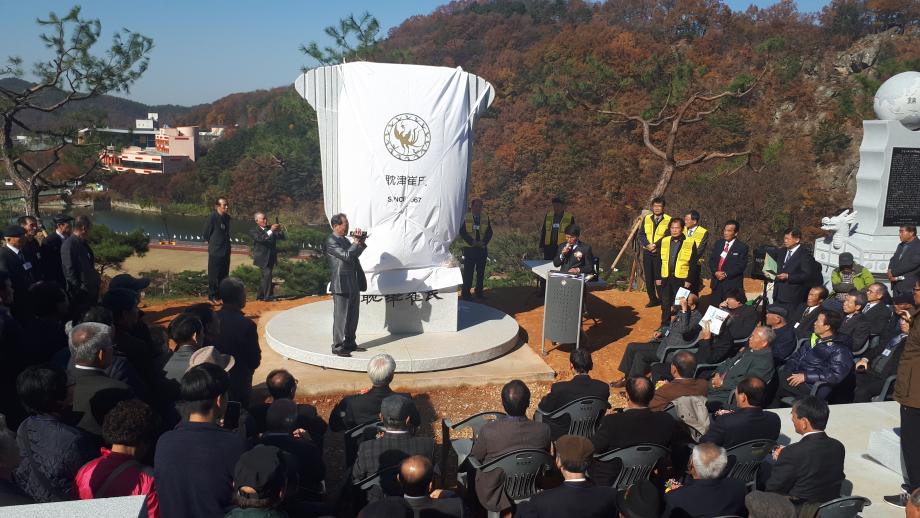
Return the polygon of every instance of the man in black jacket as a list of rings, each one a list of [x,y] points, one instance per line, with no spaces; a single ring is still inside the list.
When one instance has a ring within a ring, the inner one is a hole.
[[[575,373],[571,380],[554,383],[549,393],[540,401],[537,411],[545,415],[550,414],[569,403],[578,399],[588,397],[594,397],[599,398],[606,402],[609,398],[609,387],[607,383],[591,378],[588,374],[593,367],[591,353],[585,349],[573,349],[570,355],[570,362]],[[567,415],[555,420],[543,419],[551,427],[551,438],[555,440],[568,432],[570,421]]]
[[[849,339],[851,350],[856,351],[863,347],[870,336],[870,325],[866,320],[862,312],[867,302],[866,295],[856,290],[851,290],[845,297],[843,303],[843,320],[840,328],[838,332],[842,339],[844,338]]]
[[[910,323],[905,319],[899,319],[900,326],[899,333],[891,337],[886,337],[875,346],[869,349],[863,357],[854,366],[855,371],[856,385],[854,393],[854,403],[868,402],[880,393],[887,378],[896,374],[898,365],[909,331]]]
[[[779,416],[772,412],[764,412],[763,407],[768,403],[765,382],[756,376],[750,376],[745,378],[737,385],[735,393],[737,410],[717,412],[713,417],[708,431],[699,439],[699,443],[712,443],[728,449],[734,446],[748,441],[762,439],[776,441],[780,433],[781,425]]]
[[[579,240],[581,231],[580,226],[571,223],[565,230],[565,234],[566,242],[558,247],[558,251],[553,260],[554,266],[558,267],[560,272],[578,274],[591,274],[594,272],[593,255],[591,246]]]
[[[423,518],[462,518],[467,515],[461,498],[454,496],[446,496],[449,492],[438,490],[432,491],[434,468],[430,459],[422,455],[412,455],[401,462],[399,471],[398,480],[404,496],[392,497],[368,504],[358,515],[364,518],[391,518],[401,516]]]
[[[55,228],[54,232],[50,233],[42,242],[40,247],[42,275],[44,280],[57,282],[60,286],[65,287],[66,283],[62,267],[61,258],[61,251],[63,243],[71,234],[73,217],[66,215],[61,214],[54,216],[53,221]]]
[[[229,203],[226,197],[218,197],[214,203],[215,211],[209,216],[203,231],[203,238],[208,244],[208,297],[210,301],[215,302],[219,299],[219,286],[221,281],[229,275],[230,260],[231,252]]]
[[[869,325],[869,333],[873,336],[880,336],[886,333],[890,328],[892,317],[892,309],[885,301],[890,300],[887,287],[881,283],[873,283],[867,287],[865,294],[866,296],[866,305],[863,307],[862,312],[864,319]]]
[[[78,316],[91,306],[96,304],[99,299],[101,279],[94,265],[95,256],[87,241],[92,224],[89,218],[85,216],[79,216],[74,222],[71,236],[63,242],[61,249],[62,268],[67,285],[67,291],[71,298],[71,310],[74,315]]]
[[[252,384],[253,373],[261,363],[261,351],[256,324],[244,315],[243,310],[246,304],[246,296],[245,285],[236,277],[229,277],[220,282],[220,296],[223,302],[223,307],[217,314],[221,331],[214,341],[214,347],[222,353],[233,356],[236,363],[230,374],[231,381],[230,394],[232,400],[239,401],[244,408],[248,408]]]
[[[735,340],[742,340],[749,337],[758,323],[759,315],[753,307],[744,304],[744,293],[740,290],[730,289],[725,292],[725,299],[719,306],[730,314],[723,323],[718,336],[712,333],[709,326],[705,325],[700,334],[699,349],[697,353],[697,359],[699,363],[720,363],[741,348],[743,344],[736,344]]]
[[[785,447],[774,453],[776,460],[766,484],[766,491],[787,495],[795,504],[812,503],[822,503],[839,497],[842,482],[846,478],[843,471],[845,454],[844,445],[835,439],[828,437],[824,431],[829,415],[829,407],[825,402],[813,396],[808,396],[794,403],[791,413],[791,418],[796,432],[804,437],[798,442]]]
[[[894,297],[905,296],[912,299],[912,290],[918,278],[918,272],[920,272],[920,242],[917,238],[916,226],[900,226],[899,233],[900,242],[894,254],[890,260],[886,274],[891,284]]]
[[[773,299],[774,303],[784,306],[790,312],[795,310],[806,298],[809,288],[814,285],[819,268],[812,255],[811,251],[801,244],[802,235],[800,230],[796,228],[791,228],[784,231],[783,247],[771,250],[771,254],[777,262],[777,274],[774,283]]]
[[[723,227],[723,237],[715,242],[709,257],[709,267],[712,274],[711,285],[713,302],[717,304],[725,300],[726,290],[735,289],[743,291],[743,281],[748,259],[749,246],[736,237],[741,227],[737,220],[728,220]]]
[[[724,448],[710,443],[701,443],[693,448],[690,466],[690,480],[685,484],[675,488],[665,494],[665,510],[662,515],[663,518],[709,517],[726,516],[739,516],[746,513],[745,503],[746,489],[744,481],[735,479],[721,477],[728,463],[728,458]]]
[[[826,385],[821,386],[817,395],[825,400],[834,387],[845,379],[853,368],[853,356],[849,347],[837,338],[836,333],[841,323],[841,318],[838,313],[828,310],[821,310],[814,327],[817,338],[813,345],[805,344],[794,353],[779,372],[779,387],[775,399],[775,403],[788,396],[799,397],[811,394],[814,383],[821,382]]]
[[[268,225],[267,219],[264,213],[259,212],[254,215],[256,226],[250,232],[253,242],[252,256],[254,265],[260,268],[261,274],[257,299],[269,301],[275,299],[272,295],[272,274],[273,268],[277,261],[277,251],[276,247],[277,241],[285,239],[284,233],[278,223]]]
[[[25,317],[29,306],[28,293],[29,288],[35,280],[34,274],[37,270],[37,264],[33,264],[22,250],[25,234],[25,230],[18,225],[11,225],[4,232],[6,244],[0,250],[0,270],[8,274],[11,281],[14,292],[13,304],[11,310],[16,317],[21,319]]]
[[[354,243],[350,242],[347,236],[349,232],[349,222],[345,214],[332,215],[330,221],[332,232],[325,241],[325,251],[330,269],[330,283],[329,290],[333,297],[334,306],[333,321],[333,336],[332,353],[339,356],[350,357],[350,352],[358,350],[356,339],[356,332],[359,316],[360,292],[367,290],[367,283],[365,274],[359,258],[366,248],[365,240],[367,236],[357,227],[353,233]]]
[[[823,303],[827,298],[829,294],[827,289],[823,286],[815,286],[809,290],[806,301],[798,306],[790,315],[790,320],[793,324],[797,340],[810,337],[813,333],[814,324],[816,320]]]

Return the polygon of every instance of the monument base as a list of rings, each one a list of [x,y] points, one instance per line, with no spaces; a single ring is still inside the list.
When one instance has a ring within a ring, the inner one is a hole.
[[[361,294],[360,316],[357,334],[378,334],[382,333],[399,334],[442,332],[458,332],[458,285],[442,289],[423,292],[383,295]]]

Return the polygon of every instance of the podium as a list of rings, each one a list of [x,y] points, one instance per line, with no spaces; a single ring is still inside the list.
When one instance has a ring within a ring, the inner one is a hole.
[[[549,272],[547,276],[546,291],[544,306],[543,333],[541,344],[541,353],[546,356],[545,345],[545,340],[562,343],[575,343],[577,349],[580,344],[582,305],[584,298],[585,275],[581,274],[574,274],[558,272]]]

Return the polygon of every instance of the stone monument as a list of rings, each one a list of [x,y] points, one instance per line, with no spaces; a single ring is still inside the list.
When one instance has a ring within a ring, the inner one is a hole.
[[[920,72],[905,72],[891,77],[879,88],[874,100],[874,110],[879,119],[863,121],[864,135],[860,147],[860,163],[856,178],[856,190],[852,209],[822,220],[822,226],[829,234],[815,243],[815,258],[822,267],[822,272],[827,280],[832,270],[838,266],[838,256],[845,252],[851,253],[857,263],[869,269],[880,280],[885,281],[888,262],[899,242],[898,231],[900,225],[920,225],[920,130],[920,76]]]

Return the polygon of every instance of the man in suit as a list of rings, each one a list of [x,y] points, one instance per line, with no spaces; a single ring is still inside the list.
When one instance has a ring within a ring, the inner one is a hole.
[[[349,430],[357,426],[369,423],[379,419],[380,405],[385,398],[391,395],[402,395],[411,399],[411,395],[407,393],[396,393],[390,387],[395,372],[396,364],[394,359],[388,354],[378,354],[368,362],[367,373],[372,384],[371,388],[359,394],[346,396],[332,409],[329,419],[329,427],[331,431],[337,432]],[[346,465],[351,465],[354,461],[354,456],[360,441],[354,441],[346,436],[345,441]],[[420,417],[417,409],[413,403],[410,407],[411,425],[416,428],[420,423]]]
[[[551,432],[548,425],[528,420],[525,414],[530,402],[530,390],[521,380],[513,380],[503,386],[501,394],[502,403],[506,416],[483,425],[471,448],[470,455],[482,464],[487,463],[515,450],[524,449],[538,449],[549,450]],[[501,512],[511,508],[513,504],[503,489],[504,473],[500,470],[476,473],[474,481],[475,493],[481,505],[488,511]]]
[[[775,374],[773,356],[770,346],[776,335],[770,327],[761,326],[756,328],[752,333],[747,345],[731,358],[727,359],[720,364],[711,380],[707,400],[726,408],[729,404],[731,395],[742,380],[750,376],[755,376],[763,380],[771,380]]]
[[[656,282],[660,291],[662,312],[661,317],[661,327],[669,324],[676,295],[680,288],[690,290],[699,282],[700,270],[700,251],[693,240],[688,238],[683,234],[684,226],[684,220],[675,217],[668,223],[669,235],[665,236],[656,242]]]
[[[220,197],[215,200],[214,211],[210,215],[203,230],[203,238],[208,244],[208,298],[212,303],[219,300],[219,286],[221,281],[229,275],[230,258],[231,252],[229,203],[226,197]]]
[[[572,380],[557,382],[552,385],[549,393],[540,401],[537,411],[543,414],[550,414],[569,403],[578,399],[586,397],[595,397],[607,401],[609,397],[609,387],[606,382],[590,378],[589,373],[593,367],[593,363],[590,351],[578,348],[570,352],[570,362],[575,373]],[[552,433],[551,438],[555,440],[568,432],[570,421],[567,415],[554,420],[543,419],[551,428]]]
[[[879,395],[887,378],[895,374],[910,330],[909,322],[903,318],[899,318],[899,332],[893,336],[885,337],[875,346],[867,350],[865,355],[857,361],[854,367],[855,371],[856,385],[854,393],[854,403],[870,402],[873,397]]]
[[[715,242],[709,257],[709,266],[712,276],[710,285],[712,290],[712,298],[715,303],[720,303],[725,300],[725,292],[731,289],[740,290],[743,294],[743,285],[744,273],[747,265],[749,249],[747,244],[736,238],[741,227],[737,220],[728,220],[723,227],[723,237]]]
[[[559,246],[558,251],[553,260],[554,266],[558,267],[560,272],[576,274],[592,274],[594,271],[594,264],[591,246],[580,241],[580,236],[581,230],[578,225],[572,224],[565,229],[565,243]]]
[[[69,375],[73,396],[73,409],[79,420],[77,426],[91,435],[101,444],[102,438],[102,424],[106,414],[120,401],[131,399],[133,395],[128,385],[107,376],[104,371],[110,362],[113,352],[111,328],[104,324],[88,322],[75,326],[70,333],[69,344],[73,366],[69,371]]]
[[[61,257],[61,251],[63,243],[71,234],[73,217],[66,215],[60,214],[53,217],[53,222],[55,226],[55,231],[48,235],[42,242],[40,247],[42,276],[44,280],[57,282],[60,286],[64,287],[67,285],[62,268]]]
[[[851,350],[856,351],[864,346],[870,335],[870,324],[866,321],[862,311],[867,302],[866,294],[852,289],[846,296],[843,302],[843,320],[840,328],[838,332],[841,339],[848,339]]]
[[[900,242],[897,247],[894,254],[890,260],[886,274],[891,284],[894,297],[911,295],[911,290],[919,278],[920,270],[920,242],[917,238],[916,226],[900,226],[899,235]]]
[[[279,223],[275,223],[269,226],[264,213],[259,212],[254,215],[256,227],[251,230],[250,234],[253,240],[252,256],[254,265],[261,269],[261,275],[257,299],[269,301],[274,300],[272,293],[273,288],[272,281],[272,274],[273,268],[277,261],[277,251],[276,247],[277,241],[286,239]]]
[[[846,478],[843,471],[845,452],[844,445],[835,439],[828,437],[824,431],[829,417],[829,408],[827,403],[814,396],[808,396],[795,402],[792,408],[791,417],[796,433],[803,436],[799,442],[780,449],[773,454],[776,459],[765,487],[766,491],[787,495],[795,504],[814,503],[822,503],[839,497],[842,482]]]
[[[815,280],[820,271],[812,255],[811,251],[801,244],[802,235],[798,228],[789,228],[784,233],[782,248],[773,249],[771,254],[777,262],[777,274],[774,281],[773,302],[784,307],[790,312],[795,310],[806,298],[809,289],[816,284]]]
[[[463,277],[462,296],[464,300],[471,300],[470,290],[472,285],[474,274],[476,278],[476,298],[485,299],[483,288],[484,273],[488,254],[487,246],[493,235],[490,218],[482,212],[483,201],[477,197],[471,201],[470,210],[465,216],[464,223],[460,230],[460,237],[469,245],[463,248]]]
[[[95,267],[95,257],[92,250],[87,241],[93,224],[87,216],[78,216],[73,224],[71,236],[63,242],[61,249],[62,268],[66,282],[67,290],[71,300],[71,309],[74,315],[79,316],[87,309],[98,302],[100,291],[101,278]]]
[[[853,368],[853,356],[849,346],[838,339],[836,334],[841,324],[841,316],[833,311],[821,310],[813,328],[817,337],[813,344],[805,344],[794,353],[779,372],[779,387],[774,402],[779,402],[784,396],[800,397],[811,394],[812,386],[819,381],[825,383],[819,390],[818,396],[825,400],[834,387],[845,379]]]
[[[384,432],[382,437],[361,442],[352,471],[352,481],[358,482],[385,468],[399,466],[403,460],[414,455],[421,455],[431,460],[434,455],[434,439],[429,437],[414,437],[410,429],[412,401],[404,396],[394,394],[383,399],[380,408],[380,418],[383,423]],[[384,495],[399,496],[400,492],[395,472],[381,478],[381,485],[372,488],[366,493],[369,501],[380,500]]]
[[[694,353],[687,351],[679,351],[672,357],[670,369],[672,380],[656,388],[654,397],[650,405],[652,411],[663,411],[671,402],[680,397],[687,396],[706,396],[708,391],[708,382],[704,379],[694,379],[697,363]]]
[[[28,294],[29,288],[35,281],[34,274],[38,266],[28,259],[22,248],[25,237],[25,230],[18,225],[11,225],[5,230],[4,235],[6,243],[0,250],[0,271],[7,273],[13,286],[14,296],[11,311],[17,318],[21,319],[27,316],[29,301]]]
[[[680,300],[680,309],[676,313],[669,328],[656,331],[651,342],[643,343],[629,343],[622,357],[618,368],[624,375],[619,379],[611,382],[611,386],[618,388],[623,388],[628,377],[646,376],[649,372],[652,364],[662,358],[667,347],[680,346],[686,346],[693,342],[698,336],[700,329],[699,325],[702,315],[698,310],[698,297],[691,293],[689,296]]]
[[[404,496],[386,498],[369,504],[358,514],[362,518],[390,518],[398,516],[404,516],[412,518],[461,518],[467,515],[462,499],[454,496],[449,492],[441,490],[433,490],[433,479],[434,471],[432,463],[426,456],[415,455],[402,460],[398,475],[398,480]]]
[[[655,394],[655,387],[647,377],[629,378],[626,385],[627,407],[621,411],[604,416],[600,426],[591,440],[598,454],[643,443],[655,443],[671,449],[680,439],[680,429],[676,420],[669,413],[659,412],[652,412],[649,406]],[[589,469],[589,474],[596,484],[602,486],[613,486],[622,465],[615,462],[600,462],[594,461]]]
[[[721,477],[728,463],[728,458],[724,448],[710,443],[701,443],[693,448],[689,472],[691,479],[685,484],[675,488],[665,494],[665,509],[661,517],[666,518],[697,518],[723,516],[740,516],[746,514],[745,497],[747,492],[745,482],[741,480]]]
[[[741,346],[734,341],[748,338],[756,327],[760,316],[753,306],[746,305],[743,301],[745,297],[742,291],[731,289],[725,292],[725,299],[719,306],[730,314],[722,324],[721,329],[718,335],[714,335],[708,322],[703,321],[703,328],[700,333],[699,349],[697,353],[697,362],[710,364],[719,363],[732,355]]]
[[[727,448],[749,441],[761,439],[776,441],[780,433],[781,425],[779,416],[772,412],[764,412],[763,407],[768,403],[765,383],[761,378],[754,376],[748,376],[741,380],[735,389],[736,403],[736,409],[717,412],[713,417],[708,431],[699,439],[699,443],[712,443]]]
[[[657,282],[658,276],[658,271],[655,267],[658,242],[668,233],[669,225],[672,218],[664,212],[665,208],[665,201],[663,197],[657,197],[652,200],[651,207],[651,212],[643,216],[642,225],[637,234],[638,241],[643,250],[642,256],[644,276],[650,302],[645,307],[655,307],[662,303]]]
[[[594,452],[593,444],[587,438],[571,435],[565,435],[554,441],[555,464],[565,479],[561,486],[538,493],[527,502],[522,503],[515,514],[515,518],[553,518],[563,516],[575,516],[589,518],[613,517],[617,515],[617,492],[611,487],[596,486],[585,477]]]
[[[920,437],[920,316],[920,280],[916,280],[913,287],[912,298],[916,309],[898,311],[900,316],[909,321],[909,332],[898,364],[893,398],[900,404],[901,437]],[[906,469],[904,490],[902,494],[885,496],[886,502],[903,508],[912,492],[920,488],[920,440],[901,441],[901,450],[903,462]],[[913,376],[914,371],[918,372],[918,376]]]
[[[227,277],[220,282],[219,294],[224,306],[217,313],[221,332],[214,340],[213,346],[222,353],[233,356],[236,361],[234,368],[230,371],[230,396],[232,400],[239,401],[244,409],[249,407],[253,373],[261,365],[261,349],[259,342],[257,325],[243,314],[243,309],[246,304],[246,290],[242,281],[234,277]]]
[[[786,308],[778,305],[772,305],[767,308],[766,319],[766,324],[774,331],[775,337],[771,344],[771,350],[773,354],[775,366],[780,366],[784,364],[786,360],[794,351],[797,345],[797,340],[794,328],[788,324],[788,314]]]
[[[193,353],[203,346],[204,338],[203,325],[197,316],[183,312],[170,322],[168,330],[170,338],[176,343],[176,347],[162,368],[162,377],[173,389],[177,396],[181,379],[189,367],[189,361]]]
[[[17,223],[25,232],[21,244],[21,250],[26,260],[30,262],[34,266],[33,275],[35,281],[43,280],[41,268],[41,262],[42,258],[39,243],[37,237],[39,230],[39,224],[37,219],[33,216],[26,215],[18,218]]]
[[[354,243],[348,241],[349,222],[345,214],[333,215],[330,220],[332,232],[325,241],[325,251],[329,263],[331,280],[329,290],[332,294],[334,305],[332,354],[344,357],[351,357],[350,352],[359,350],[355,340],[359,314],[360,292],[367,289],[366,277],[359,259],[366,247],[365,240],[367,236],[357,227],[352,235]]]
[[[700,225],[701,216],[699,212],[695,210],[691,210],[683,217],[685,224],[683,232],[686,237],[695,243],[699,254],[699,261],[701,269],[705,261],[704,256],[709,244],[709,235],[708,230]],[[690,288],[690,292],[698,294],[700,290],[702,281],[701,276],[698,276],[696,284]]]
[[[816,320],[823,303],[827,298],[829,294],[827,289],[823,286],[814,286],[809,291],[805,303],[799,305],[797,309],[790,314],[797,340],[810,337],[813,333],[814,324]]]
[[[866,298],[866,303],[862,310],[863,318],[869,325],[869,334],[873,336],[880,336],[886,333],[890,328],[893,313],[892,308],[885,303],[885,300],[889,299],[888,290],[884,284],[880,283],[873,283],[868,286],[865,292]]]
[[[323,447],[325,434],[328,428],[326,422],[318,414],[315,406],[307,403],[296,403],[296,427],[306,430],[312,440],[321,451]],[[282,369],[274,369],[267,374],[265,381],[266,387],[273,402],[284,399],[295,401],[297,393],[298,381],[289,371]],[[259,432],[264,431],[265,427],[268,409],[270,404],[262,403],[249,408]]]

